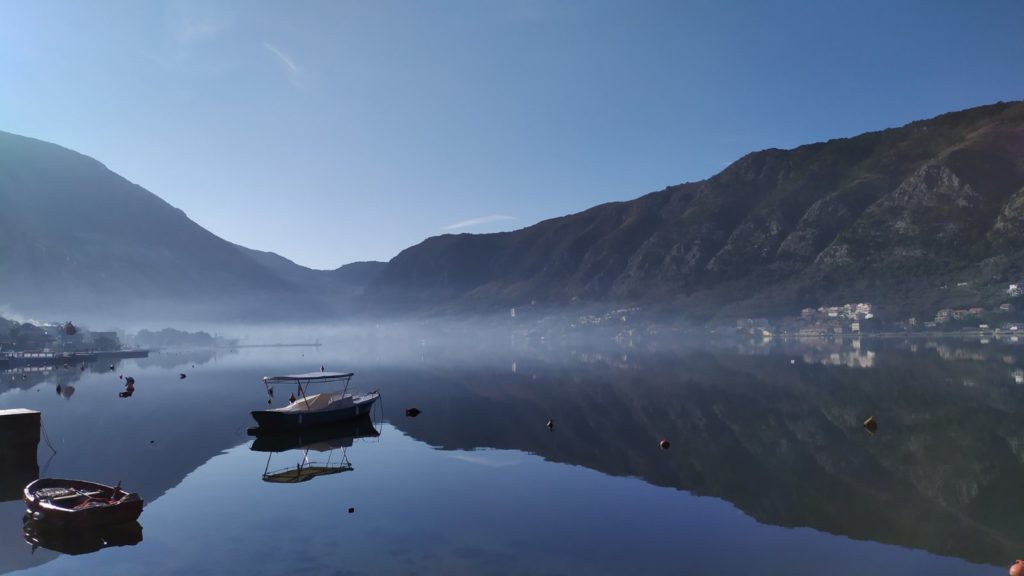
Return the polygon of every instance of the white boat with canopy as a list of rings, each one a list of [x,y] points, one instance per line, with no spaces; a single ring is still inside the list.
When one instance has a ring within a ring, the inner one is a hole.
[[[329,424],[350,420],[369,413],[373,404],[381,395],[376,391],[366,393],[348,394],[349,385],[354,373],[328,372],[322,371],[302,374],[264,377],[263,381],[267,389],[269,403],[273,402],[275,385],[295,384],[296,390],[289,398],[289,403],[281,408],[253,411],[252,415],[259,426],[254,432],[269,432]],[[315,384],[343,383],[343,390],[308,394],[309,388]]]

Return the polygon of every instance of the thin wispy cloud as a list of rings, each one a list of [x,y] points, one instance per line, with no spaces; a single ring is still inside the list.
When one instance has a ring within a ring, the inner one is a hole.
[[[293,59],[279,48],[274,45],[267,42],[263,42],[263,46],[275,56],[286,69],[289,79],[293,84],[297,83],[298,77],[301,73],[300,69],[295,63]]]
[[[193,67],[201,66],[208,69],[218,65],[216,55],[207,50],[219,39],[229,34],[232,27],[232,19],[230,15],[212,9],[180,15],[171,19],[169,25],[171,41],[166,52],[156,54],[153,58],[162,64],[174,67]]]
[[[214,37],[226,29],[226,24],[222,22],[207,20],[194,20],[186,17],[181,20],[176,32],[176,38],[179,44],[187,45],[202,40]]]
[[[507,215],[492,214],[457,222],[443,227],[444,230],[451,230],[477,226],[490,223],[502,221],[516,220],[516,217]]]

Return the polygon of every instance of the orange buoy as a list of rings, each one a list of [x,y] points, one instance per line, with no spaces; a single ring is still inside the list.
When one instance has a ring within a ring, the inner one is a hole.
[[[670,446],[670,442],[666,439],[662,439],[659,443],[660,448],[664,450],[667,450]]]
[[[1009,568],[1009,576],[1024,576],[1024,560],[1019,559]]]

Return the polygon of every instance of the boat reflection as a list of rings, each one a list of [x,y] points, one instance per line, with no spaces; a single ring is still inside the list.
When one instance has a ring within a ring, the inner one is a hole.
[[[381,435],[368,415],[355,419],[334,425],[259,435],[250,447],[252,451],[269,452],[262,478],[264,482],[290,484],[306,482],[318,477],[339,474],[354,469],[348,458],[347,449],[353,445],[355,439],[377,437]],[[292,450],[302,450],[302,458],[296,465],[280,469],[271,470],[270,465],[274,454]],[[326,455],[321,459],[315,456],[311,459],[310,452]]]
[[[137,521],[111,526],[104,526],[86,530],[65,528],[49,522],[31,519],[27,515],[23,520],[23,533],[25,542],[32,546],[33,552],[39,547],[69,555],[79,555],[92,553],[109,547],[134,546],[143,540],[142,527]]]

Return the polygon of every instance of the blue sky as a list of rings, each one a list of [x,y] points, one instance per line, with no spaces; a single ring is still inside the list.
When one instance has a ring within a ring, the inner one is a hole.
[[[282,254],[302,264],[327,269],[355,260],[389,259],[401,250],[437,233],[507,231],[608,201],[629,199],[677,183],[706,178],[749,151],[847,136],[994,101],[1024,99],[1024,1],[622,1],[580,0],[291,2],[173,2],[0,0],[0,129],[51,141],[94,157],[183,210],[195,221],[230,241]]]

